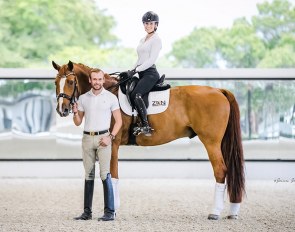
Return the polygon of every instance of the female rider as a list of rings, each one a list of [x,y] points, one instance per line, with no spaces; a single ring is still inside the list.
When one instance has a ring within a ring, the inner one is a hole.
[[[142,20],[146,33],[147,33],[145,37],[141,39],[137,48],[138,59],[133,70],[127,73],[132,76],[136,73],[140,74],[139,75],[139,81],[133,92],[131,93],[131,97],[134,101],[135,107],[141,119],[142,127],[136,127],[133,132],[137,135],[142,133],[146,136],[151,136],[152,128],[151,128],[147,119],[147,113],[146,106],[143,100],[144,95],[150,92],[150,91],[158,81],[160,77],[155,65],[155,61],[157,60],[160,51],[162,47],[162,43],[160,38],[156,32],[159,22],[159,18],[157,14],[151,11],[148,11],[143,15]]]

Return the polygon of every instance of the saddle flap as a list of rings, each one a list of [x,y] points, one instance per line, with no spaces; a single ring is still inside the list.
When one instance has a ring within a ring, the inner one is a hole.
[[[168,88],[166,91],[150,92],[148,98],[149,106],[147,110],[148,115],[153,114],[157,114],[163,112],[168,108],[170,95],[170,91]],[[131,105],[130,105],[126,95],[121,91],[120,87],[119,90],[118,96],[121,109],[125,114],[130,115],[137,115],[137,111],[132,111],[132,109]]]
[[[133,107],[134,103],[133,105],[133,101],[130,96],[132,92],[137,84],[139,80],[137,77],[132,77],[132,79],[131,80],[127,82],[126,87],[126,96],[130,105]]]

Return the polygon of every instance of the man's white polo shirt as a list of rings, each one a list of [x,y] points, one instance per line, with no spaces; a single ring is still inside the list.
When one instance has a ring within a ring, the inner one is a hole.
[[[97,95],[93,94],[92,89],[79,97],[78,104],[78,110],[84,112],[85,122],[84,126],[84,130],[92,132],[96,131],[100,131],[104,130],[109,129],[111,121],[112,111],[116,110],[120,108],[117,97],[113,94],[103,88],[100,94]]]

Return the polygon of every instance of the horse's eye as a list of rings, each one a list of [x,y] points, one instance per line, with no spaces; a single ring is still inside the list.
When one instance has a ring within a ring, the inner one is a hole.
[[[74,81],[70,80],[68,82],[69,85],[73,85]]]

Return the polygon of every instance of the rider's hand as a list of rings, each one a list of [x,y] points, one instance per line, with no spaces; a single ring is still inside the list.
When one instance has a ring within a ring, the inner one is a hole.
[[[135,69],[131,70],[129,70],[127,71],[128,75],[128,77],[132,77],[137,73]]]

